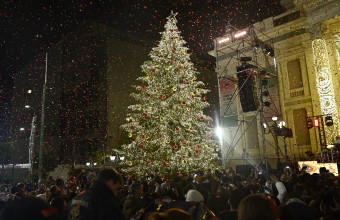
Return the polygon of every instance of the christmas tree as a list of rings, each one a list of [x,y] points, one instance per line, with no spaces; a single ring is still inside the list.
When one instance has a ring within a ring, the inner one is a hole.
[[[215,169],[218,157],[215,152],[219,145],[212,138],[211,118],[203,114],[203,109],[209,106],[204,95],[209,91],[204,88],[204,83],[196,80],[198,73],[191,61],[188,52],[188,48],[183,46],[186,42],[181,37],[176,24],[176,14],[172,13],[167,19],[165,30],[157,47],[153,48],[150,54],[151,60],[147,61],[141,66],[142,70],[146,75],[138,78],[142,85],[134,86],[138,92],[131,94],[138,104],[132,105],[128,107],[130,111],[127,118],[127,123],[121,127],[127,132],[132,143],[121,146],[126,153],[125,158],[129,166],[128,172],[140,175],[156,170],[163,175],[171,176],[181,174],[186,174],[198,170]]]

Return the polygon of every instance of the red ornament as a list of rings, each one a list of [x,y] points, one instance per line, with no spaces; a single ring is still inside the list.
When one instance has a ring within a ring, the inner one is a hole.
[[[162,108],[162,106],[160,105],[157,107]]]
[[[147,88],[144,84],[142,89],[143,91],[147,89],[145,88]]]
[[[147,94],[147,98],[150,98],[151,96],[151,94]]]
[[[179,148],[177,147],[179,146],[175,145],[172,147],[176,150]]]
[[[162,164],[164,166],[168,165],[166,164],[168,163],[164,161]]]
[[[177,127],[175,127],[175,131],[179,131],[180,129]]]
[[[203,97],[203,100],[206,101],[208,99],[205,97]]]
[[[172,48],[173,51],[176,51],[176,48]]]
[[[145,146],[143,142],[140,146],[140,149],[143,149],[141,150],[145,149]]]
[[[185,101],[181,101],[183,102],[181,103],[183,106],[187,104],[186,103]]]
[[[131,129],[133,130],[137,127],[134,126],[132,126]]]
[[[178,66],[178,70],[181,70],[181,66]]]
[[[212,140],[212,136],[209,136],[209,140]]]
[[[146,160],[146,164],[150,164],[152,162],[148,160],[147,162]]]
[[[185,79],[184,82],[187,83],[190,81],[187,79]]]
[[[154,55],[157,55],[159,53],[155,52],[154,51]]]
[[[162,95],[162,99],[165,100],[166,99],[166,95]]]
[[[153,70],[152,73],[155,73],[156,71],[157,70]]]
[[[143,115],[144,118],[147,118],[148,116],[147,112],[146,114],[145,112]]]
[[[176,61],[173,60],[171,60],[171,64],[172,64]]]
[[[188,60],[187,59],[187,63],[190,63],[192,61]]]
[[[189,96],[192,98],[190,99],[194,99],[194,96],[193,95]]]
[[[187,144],[186,141],[182,141],[182,145],[185,146]]]
[[[209,120],[207,124],[210,126],[211,124],[211,122]]]
[[[197,150],[198,149],[200,148],[200,145],[197,145],[195,146]]]
[[[201,122],[204,118],[202,115],[200,118]]]
[[[145,139],[145,135],[140,136],[143,138],[141,139]]]
[[[196,149],[195,152],[195,154],[198,154],[199,152],[200,151]]]

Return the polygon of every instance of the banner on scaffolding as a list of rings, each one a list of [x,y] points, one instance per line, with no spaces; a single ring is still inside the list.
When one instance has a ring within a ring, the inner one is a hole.
[[[237,96],[236,87],[235,83],[230,81],[226,79],[219,79],[220,95],[219,99],[220,103],[220,107],[221,125],[223,127],[237,127],[238,125],[237,104]]]
[[[299,161],[298,163],[300,172],[303,168],[307,171],[305,172],[311,174],[315,173],[318,173],[319,175],[319,171],[321,167],[325,167],[328,172],[333,174],[336,176],[338,176],[338,170],[337,163],[319,163],[316,161]]]

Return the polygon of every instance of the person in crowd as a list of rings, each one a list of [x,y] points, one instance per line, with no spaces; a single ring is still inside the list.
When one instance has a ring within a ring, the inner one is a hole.
[[[129,188],[129,193],[124,203],[123,209],[122,212],[124,216],[126,219],[130,219],[130,217],[133,217],[137,212],[139,210],[143,208],[142,201],[141,196],[142,198],[143,192],[143,186],[142,184],[138,182],[135,182],[131,184]]]
[[[146,219],[149,220],[193,220],[193,217],[188,213],[180,209],[174,208],[172,208],[167,210],[164,212],[152,212],[148,214]]]
[[[51,207],[43,200],[38,198],[32,197],[27,197],[20,199],[13,202],[7,206],[5,208],[1,213],[0,215],[0,219],[7,220],[17,220],[21,219],[30,220],[43,220],[47,219],[52,220],[58,220],[58,218],[56,214],[57,210],[55,208]]]
[[[190,189],[185,196],[186,197],[186,201],[189,202],[204,202],[204,198],[203,196],[198,190]]]
[[[117,193],[119,189],[123,186],[123,180],[120,174],[118,174],[115,170],[111,169],[104,169],[100,171],[96,179],[89,189],[79,196],[75,197],[71,202],[68,208],[67,213],[67,219],[71,220],[76,219],[112,219],[121,220],[125,219],[120,208],[119,202],[116,198]]]
[[[96,177],[93,170],[90,170],[88,175],[87,176],[87,182],[91,183],[90,184],[94,181]]]
[[[288,195],[288,200],[286,203],[294,219],[299,220],[305,220],[309,219],[310,220],[317,219],[317,216],[315,212],[311,207],[306,204],[308,193],[307,189],[304,186],[300,185],[295,185],[294,190],[291,195]]]
[[[229,207],[230,205],[230,210],[225,210],[218,214],[218,218],[219,216],[221,220],[237,220],[238,218],[238,209],[239,205],[242,200],[246,195],[245,192],[240,189],[235,189],[231,191],[230,190],[228,201]]]
[[[79,174],[77,178],[78,182],[78,186],[79,185],[81,189],[85,189],[87,185],[87,177],[85,168],[82,168],[80,173]]]
[[[266,196],[261,194],[254,194],[248,196],[241,201],[238,208],[238,220],[276,220],[280,218],[280,214],[279,209],[276,205],[274,201]]]

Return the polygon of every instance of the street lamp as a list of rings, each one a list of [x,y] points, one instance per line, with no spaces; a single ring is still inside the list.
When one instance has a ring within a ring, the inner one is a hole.
[[[28,105],[23,106],[28,109],[32,109],[33,111],[33,115],[34,115],[32,119],[31,128],[31,133],[29,139],[29,157],[30,171],[33,171],[33,166],[34,148],[34,142],[36,130],[36,122],[37,118],[35,109]]]

